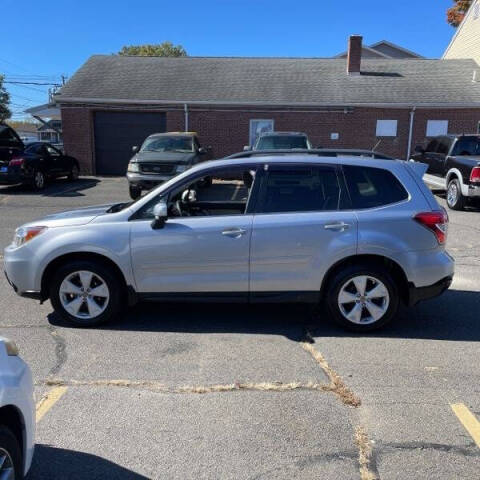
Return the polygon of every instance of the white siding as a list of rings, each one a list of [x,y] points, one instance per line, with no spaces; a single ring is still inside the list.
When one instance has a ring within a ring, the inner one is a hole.
[[[449,59],[456,59],[473,58],[480,66],[480,0],[476,0],[472,5],[462,23],[459,27],[452,41],[444,54],[444,58]]]

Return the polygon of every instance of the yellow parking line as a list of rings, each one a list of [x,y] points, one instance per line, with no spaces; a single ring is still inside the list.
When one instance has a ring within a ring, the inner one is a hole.
[[[64,386],[60,386],[52,389],[37,403],[36,408],[36,422],[38,423],[43,417],[60,398],[64,395],[68,388]]]
[[[480,448],[480,423],[477,419],[463,403],[459,403],[457,404],[452,404],[450,405],[453,411],[464,427],[473,439],[478,447]]]

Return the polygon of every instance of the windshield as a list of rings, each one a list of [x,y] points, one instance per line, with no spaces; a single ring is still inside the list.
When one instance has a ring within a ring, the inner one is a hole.
[[[464,137],[459,139],[455,147],[455,155],[466,156],[475,156],[480,155],[480,137],[475,137]]]
[[[192,137],[173,136],[171,137],[166,136],[162,136],[158,137],[147,138],[141,148],[140,152],[162,152],[166,151],[187,152],[193,152],[193,141]]]
[[[286,136],[268,136],[260,137],[258,141],[256,146],[256,150],[265,150],[288,149],[308,149],[308,145],[306,137],[302,136]]]

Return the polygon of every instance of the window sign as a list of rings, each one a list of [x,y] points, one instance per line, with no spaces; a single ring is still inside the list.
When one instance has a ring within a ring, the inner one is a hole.
[[[446,120],[428,120],[427,123],[427,127],[426,136],[429,137],[433,137],[442,135],[446,135],[448,132],[448,121]]]

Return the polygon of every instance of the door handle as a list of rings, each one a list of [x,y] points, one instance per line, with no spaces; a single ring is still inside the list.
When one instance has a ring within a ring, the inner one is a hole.
[[[245,234],[247,231],[247,230],[240,228],[231,228],[233,229],[229,229],[222,231],[222,235],[234,238],[238,238]]]
[[[327,224],[324,226],[325,230],[330,230],[339,231],[343,232],[344,231],[350,227],[350,224],[343,222],[338,222],[331,224]]]

